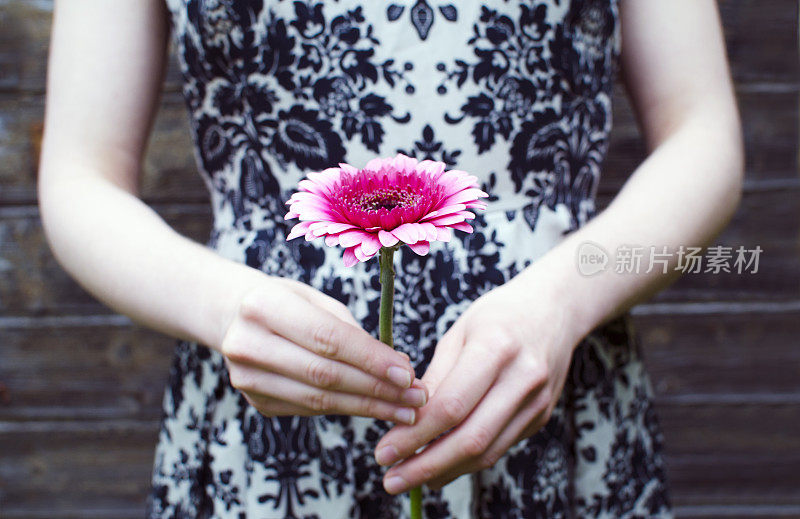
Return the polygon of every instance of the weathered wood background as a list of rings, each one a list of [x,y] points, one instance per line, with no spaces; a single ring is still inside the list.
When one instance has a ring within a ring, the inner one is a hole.
[[[798,8],[796,0],[723,0],[720,5],[745,130],[747,149],[747,181],[742,206],[718,244],[764,248],[758,274],[690,275],[635,311],[666,437],[669,475],[673,484],[674,502],[681,517],[800,517],[800,234],[800,179],[798,175],[798,93],[800,89],[797,32]],[[6,518],[140,518],[148,485],[161,401],[173,340],[135,326],[102,306],[70,280],[55,262],[43,238],[35,200],[36,160],[42,125],[44,84],[51,1],[1,0],[0,5],[0,516]],[[143,192],[146,200],[182,233],[204,242],[209,224],[206,190],[196,173],[178,77],[173,67],[167,79],[162,105],[149,150]],[[616,99],[613,150],[606,164],[600,198],[606,202],[644,156],[633,116],[620,90]]]

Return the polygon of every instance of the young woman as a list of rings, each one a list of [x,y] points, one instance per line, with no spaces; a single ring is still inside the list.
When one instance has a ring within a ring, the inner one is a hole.
[[[402,517],[406,490],[423,484],[426,517],[669,517],[671,512],[650,385],[624,311],[675,279],[674,255],[666,273],[660,268],[617,275],[612,267],[584,277],[575,262],[582,243],[611,254],[621,245],[676,249],[710,243],[738,204],[743,166],[741,134],[716,5],[712,0],[635,1],[631,0],[446,1],[278,0],[73,0],[56,2],[49,69],[46,122],[39,187],[43,225],[56,257],[77,281],[111,308],[179,339],[164,408],[149,505],[150,517]],[[420,257],[404,246],[398,254],[395,351],[377,341],[378,261],[343,267],[340,249],[285,237],[294,221],[284,221],[287,200],[305,174],[345,162],[361,167],[371,158],[401,153],[474,173],[491,197],[472,234],[458,233]],[[137,194],[143,152],[158,98],[170,32],[177,46],[200,173],[210,191],[215,223],[207,245],[179,236]],[[637,114],[649,152],[607,209],[595,216],[594,199],[611,127],[611,91],[619,70]]]

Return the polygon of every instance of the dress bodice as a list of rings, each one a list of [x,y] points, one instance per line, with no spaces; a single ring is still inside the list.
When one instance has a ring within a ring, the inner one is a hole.
[[[210,191],[215,223],[208,245],[223,256],[277,276],[299,280],[343,303],[366,332],[377,337],[381,291],[377,259],[344,268],[341,247],[286,237],[296,220],[285,220],[286,203],[306,174],[345,162],[359,168],[375,157],[405,155],[438,161],[477,176],[489,206],[470,220],[475,232],[455,232],[449,242],[435,241],[423,256],[401,246],[397,251],[393,311],[393,347],[407,354],[419,378],[428,370],[438,342],[476,299],[517,275],[590,218],[611,125],[611,94],[619,54],[620,32],[617,0],[167,0],[200,172]],[[361,415],[263,416],[230,384],[223,356],[201,344],[181,341],[173,361],[154,467],[149,517],[407,518],[405,497],[386,494],[382,482],[385,468],[376,464],[373,449],[392,423]],[[493,466],[458,478],[439,490],[423,489],[425,516],[431,519],[502,517],[648,517],[670,519],[659,429],[651,403],[651,389],[627,320],[620,319],[591,332],[576,346],[561,396],[543,429],[510,448]]]
[[[492,209],[526,209],[527,220],[534,227],[539,208],[545,206],[565,214],[568,230],[580,226],[590,217],[611,123],[611,96],[619,49],[619,27],[616,0],[491,1],[399,0],[392,2],[353,0],[168,0],[200,170],[210,190],[217,229],[256,229],[284,225],[285,202],[304,175],[345,161],[359,168],[374,156],[392,156],[399,152],[419,158],[439,160],[479,177]]]

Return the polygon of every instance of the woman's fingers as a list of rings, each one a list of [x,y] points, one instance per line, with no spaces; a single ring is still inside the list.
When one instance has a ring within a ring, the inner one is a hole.
[[[438,478],[448,477],[462,469],[474,467],[475,470],[493,465],[505,451],[498,451],[503,446],[496,444],[496,440],[502,433],[524,405],[534,397],[509,368],[501,375],[467,418],[451,431],[426,447],[423,451],[391,468],[385,475],[384,480],[387,492],[396,493]]]
[[[293,415],[304,416],[311,416],[314,414],[307,408],[277,399],[256,394],[244,395],[246,400],[262,414],[270,416],[289,416]]]
[[[433,490],[437,490],[462,475],[474,472],[492,467],[511,447],[520,441],[532,435],[544,426],[548,421],[545,411],[535,406],[523,406],[514,418],[507,425],[496,439],[486,450],[485,457],[467,461],[451,468],[443,474],[428,481],[425,485]]]
[[[267,372],[256,367],[240,364],[233,364],[230,371],[231,384],[251,398],[260,398],[277,399],[306,409],[308,415],[332,414],[344,414],[369,417],[408,424],[413,424],[416,417],[415,408],[393,404],[377,398],[321,389],[275,373]],[[272,415],[271,409],[259,409],[264,415]]]
[[[338,300],[318,290],[303,282],[291,280],[286,280],[291,282],[293,287],[298,290],[300,294],[313,304],[315,304],[324,309],[329,311],[342,320],[357,327],[361,326],[346,306]]]
[[[239,363],[260,367],[268,371],[281,374],[312,386],[332,390],[364,395],[406,405],[421,406],[427,402],[427,389],[418,379],[410,388],[404,389],[343,362],[317,355],[265,329],[261,323],[250,320],[245,320],[237,324],[237,330],[227,340],[237,342],[236,350],[242,353],[238,356],[230,354],[231,347],[227,348],[228,356]]]
[[[411,388],[404,389],[340,361],[319,356],[281,337],[270,333],[257,323],[251,321],[241,323],[241,341],[247,343],[241,346],[250,352],[246,361],[239,362],[286,376],[309,385],[324,389],[368,396],[392,402],[420,407],[427,402],[428,394],[423,384],[418,379]]]
[[[275,333],[300,346],[322,357],[344,362],[376,377],[390,382],[402,388],[409,388],[416,376],[407,356],[395,350],[372,337],[361,328],[345,322],[329,312],[296,295],[278,299],[259,292],[252,292],[242,301],[240,313],[244,319],[259,322]],[[229,350],[225,355],[243,353],[245,360],[249,352],[234,351]]]
[[[420,409],[418,423],[411,427],[395,427],[382,437],[375,449],[376,461],[382,465],[389,465],[399,460],[413,455],[415,451],[449,429],[461,423],[488,391],[510,357],[503,340],[490,334],[480,334],[473,337],[463,350],[455,365],[441,383],[427,405]]]
[[[421,378],[429,392],[428,397],[431,397],[446,376],[448,372],[452,370],[464,345],[464,339],[457,321],[442,337],[436,345],[433,356],[425,372]]]

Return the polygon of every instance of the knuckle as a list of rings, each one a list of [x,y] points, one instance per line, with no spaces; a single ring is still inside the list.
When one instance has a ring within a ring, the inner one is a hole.
[[[360,398],[359,406],[358,406],[362,413],[362,416],[376,417],[378,410],[378,403],[375,399],[365,396]]]
[[[275,412],[267,405],[255,400],[248,398],[249,404],[260,414],[266,417],[270,418],[275,416]]]
[[[535,388],[541,388],[542,391],[549,390],[547,389],[548,375],[547,370],[541,364],[537,364],[535,368],[531,370],[530,374],[530,378],[531,382]]]
[[[240,391],[245,392],[253,388],[253,382],[250,376],[244,370],[233,367],[229,373],[229,377],[231,386]],[[248,399],[250,398],[246,395],[245,395]]]
[[[307,371],[307,377],[315,386],[323,388],[331,388],[336,386],[340,381],[340,377],[335,368],[335,366],[323,359],[314,359],[308,364]]]
[[[534,355],[525,355],[522,360],[522,366],[525,377],[531,388],[543,388],[548,380],[548,373],[546,368],[542,362]]]
[[[510,360],[518,354],[521,348],[521,345],[517,338],[507,331],[506,329],[495,332],[493,340],[493,347],[501,360],[506,361]]]
[[[485,451],[479,458],[478,466],[480,470],[488,469],[494,466],[499,460],[500,454],[495,451]]]
[[[370,394],[374,395],[378,398],[382,398],[386,399],[391,398],[396,398],[398,392],[394,392],[388,389],[388,387],[385,382],[384,382],[379,379],[375,379],[371,385],[371,389]]]
[[[475,426],[468,434],[464,441],[464,453],[469,457],[479,457],[485,454],[486,449],[489,447],[492,439],[488,430],[482,426]]]
[[[321,391],[315,391],[309,393],[305,398],[305,406],[314,411],[320,413],[326,413],[331,409],[332,403],[331,394]]]
[[[239,302],[238,311],[238,315],[247,320],[256,320],[261,316],[265,305],[265,301],[260,292],[255,290],[250,290],[242,296]]]
[[[220,346],[220,350],[223,356],[235,362],[245,361],[247,348],[245,346],[245,342],[239,327],[234,325],[226,334]]]
[[[249,395],[243,393],[243,396],[246,401],[250,406],[255,408],[259,410],[260,413],[261,411],[257,402]]]
[[[462,398],[455,396],[449,396],[442,399],[439,405],[439,411],[449,426],[456,426],[466,415],[467,410],[466,405]]]
[[[428,481],[432,479],[437,475],[437,471],[435,467],[429,463],[420,463],[416,470],[418,476],[424,481]]]
[[[316,353],[329,358],[338,356],[339,351],[338,332],[330,323],[322,323],[315,327],[312,338],[316,349]]]
[[[254,406],[258,412],[262,415],[266,417],[272,417],[276,416],[276,413],[271,409],[267,406],[263,405],[254,405]]]
[[[550,408],[550,404],[553,398],[553,392],[549,386],[550,385],[544,385],[541,389],[539,393],[539,399],[542,403],[542,409],[545,414]]]

